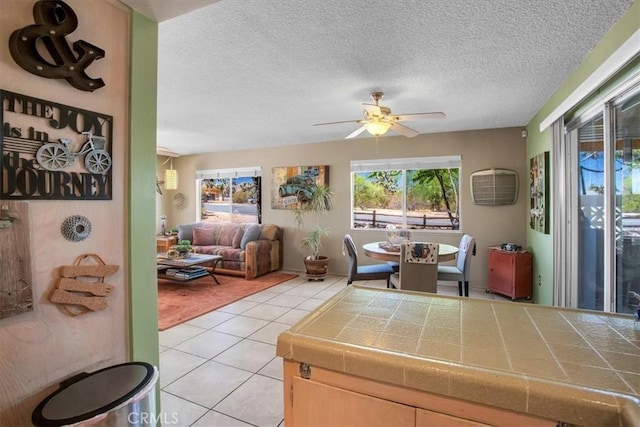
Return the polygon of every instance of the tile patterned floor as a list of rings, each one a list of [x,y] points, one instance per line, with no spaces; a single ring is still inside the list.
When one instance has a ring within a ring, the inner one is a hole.
[[[173,426],[217,427],[266,426],[275,427],[283,425],[282,360],[274,355],[277,335],[288,328],[336,293],[346,287],[346,277],[329,275],[323,282],[308,282],[303,275],[159,333],[161,404],[163,419],[171,420]],[[470,289],[471,298],[507,299],[498,295],[485,293],[484,289]],[[438,285],[438,294],[457,295],[457,284]],[[358,281],[358,285],[386,288],[385,281]]]

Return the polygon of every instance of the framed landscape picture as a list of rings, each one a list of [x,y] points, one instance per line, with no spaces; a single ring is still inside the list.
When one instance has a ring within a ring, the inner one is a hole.
[[[272,209],[295,209],[301,207],[311,199],[315,188],[319,185],[329,185],[329,166],[304,166],[274,167],[272,171],[271,194],[271,205]]]
[[[548,194],[549,188],[548,170],[549,158],[549,152],[547,151],[530,158],[530,227],[535,230],[543,233],[548,234],[549,230],[548,222],[549,216]]]

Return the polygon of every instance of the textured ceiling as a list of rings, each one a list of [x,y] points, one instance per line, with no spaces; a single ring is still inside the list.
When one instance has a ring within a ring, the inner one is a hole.
[[[401,0],[301,0],[279,1],[251,0],[223,0],[159,23],[158,144],[180,154],[188,154],[316,142],[341,139],[359,126],[352,123],[313,127],[314,123],[362,118],[362,102],[370,102],[369,93],[378,89],[386,94],[382,102],[395,114],[436,111],[446,112],[446,119],[411,122],[410,126],[421,133],[524,126],[630,6],[634,0]]]
[[[219,1],[220,0],[119,0],[135,10],[158,22],[164,21],[192,11]]]

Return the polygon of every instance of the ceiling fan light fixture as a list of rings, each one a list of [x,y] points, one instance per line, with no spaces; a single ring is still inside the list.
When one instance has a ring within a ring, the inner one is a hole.
[[[351,139],[356,137],[366,131],[373,136],[377,137],[382,136],[391,129],[395,132],[408,138],[412,138],[420,134],[419,132],[399,122],[410,121],[414,121],[428,119],[445,118],[447,116],[442,112],[434,112],[412,113],[397,115],[391,115],[391,108],[378,104],[383,96],[383,92],[374,92],[370,94],[374,103],[362,103],[365,107],[363,113],[365,119],[355,120],[347,120],[313,124],[314,126],[339,124],[346,123],[357,123],[361,126],[346,136],[345,139]]]
[[[385,134],[389,129],[391,127],[392,123],[384,121],[371,121],[364,124],[365,128],[371,135],[376,136],[381,136]]]

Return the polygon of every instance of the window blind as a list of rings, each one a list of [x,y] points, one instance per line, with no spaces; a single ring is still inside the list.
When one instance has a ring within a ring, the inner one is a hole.
[[[461,167],[461,156],[436,156],[432,157],[401,158],[391,159],[354,160],[350,162],[351,168],[351,172],[366,172],[373,171],[396,170],[436,169],[457,168]]]
[[[257,177],[262,175],[262,171],[261,167],[240,167],[242,168],[224,169],[220,169],[204,170],[196,171],[196,179],[209,179],[228,178],[251,177]]]

